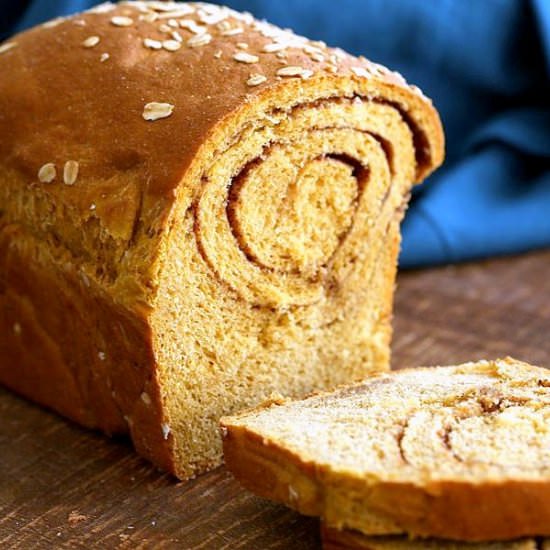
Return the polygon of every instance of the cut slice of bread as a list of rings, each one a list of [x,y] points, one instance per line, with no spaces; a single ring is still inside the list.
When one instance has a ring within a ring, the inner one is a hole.
[[[356,531],[332,529],[325,526],[321,527],[322,550],[545,550],[547,542],[540,542],[532,538],[526,538],[510,541],[484,542],[469,542],[451,541],[439,539],[410,539],[406,536],[368,536]]]
[[[321,516],[330,527],[356,529],[366,534],[379,535],[408,533],[417,536],[470,541],[492,541],[550,534],[550,371],[507,358],[451,367],[417,368],[375,376],[362,383],[297,401],[275,401],[256,409],[222,420],[226,465],[244,485],[259,495],[284,503],[305,514]]]

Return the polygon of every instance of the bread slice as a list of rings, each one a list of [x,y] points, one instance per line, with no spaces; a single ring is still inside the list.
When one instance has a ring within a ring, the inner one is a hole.
[[[222,463],[218,424],[220,416],[260,402],[276,390],[298,395],[363,377],[388,368],[392,302],[401,219],[412,187],[442,162],[443,136],[437,112],[420,92],[391,71],[223,7],[203,3],[124,2],[99,6],[88,12],[48,23],[11,38],[0,50],[0,79],[0,123],[0,163],[0,383],[85,425],[113,433],[129,433],[138,451],[161,467],[185,479]]]
[[[458,366],[410,369],[374,376],[361,383],[297,401],[277,401],[258,409],[221,420],[226,464],[243,485],[258,494],[286,504],[302,513],[322,517],[329,527],[356,529],[366,534],[381,535],[406,533],[416,536],[468,541],[492,541],[550,534],[550,371],[507,358]]]
[[[221,463],[221,445],[216,426],[221,415],[258,402],[279,389],[295,395],[355,379],[388,367],[391,309],[400,224],[411,186],[441,163],[444,143],[439,119],[429,101],[397,75],[381,67],[257,21],[250,16],[212,5],[163,2],[125,2],[102,5],[86,13],[54,21],[11,38],[0,51],[0,98],[0,146],[0,383],[85,425],[113,433],[129,433],[140,454],[184,479]]]
[[[321,530],[322,546],[323,550],[547,550],[547,543],[530,538],[509,541],[487,542],[465,542],[436,539],[411,539],[406,536],[368,536],[356,531],[332,529],[323,526]]]

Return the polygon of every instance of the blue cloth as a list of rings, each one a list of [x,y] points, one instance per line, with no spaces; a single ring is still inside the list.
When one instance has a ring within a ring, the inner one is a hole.
[[[550,246],[550,0],[338,0],[225,0],[233,8],[250,11],[256,16],[375,60],[398,70],[410,81],[416,83],[432,98],[442,117],[447,134],[447,159],[445,165],[422,186],[417,189],[403,226],[404,239],[400,265],[408,267],[453,262]],[[85,9],[96,2],[83,0],[31,0],[13,30],[19,30],[55,16]]]

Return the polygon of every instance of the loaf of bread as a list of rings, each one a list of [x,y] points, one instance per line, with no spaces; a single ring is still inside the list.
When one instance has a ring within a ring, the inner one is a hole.
[[[495,541],[550,534],[550,371],[508,359],[455,366],[405,370],[373,376],[362,383],[292,402],[280,401],[222,420],[226,465],[243,485],[258,494],[286,504],[304,514],[321,516],[329,527],[354,529],[369,535],[407,534],[416,537],[429,537],[465,541]]]
[[[470,543],[466,542],[449,541],[438,539],[416,539],[412,540],[405,536],[368,536],[356,531],[331,529],[323,526],[321,530],[322,546],[323,550],[548,550],[547,541],[539,541],[532,538],[528,538],[511,541],[487,542]]]
[[[217,427],[220,416],[259,402],[276,390],[292,396],[359,378],[388,367],[391,310],[400,222],[412,186],[443,161],[443,136],[437,113],[421,92],[385,68],[222,7],[202,3],[126,2],[102,5],[86,13],[53,21],[14,37],[0,46],[0,383],[84,425],[111,433],[129,433],[137,450],[165,470],[185,479],[221,463],[221,443]]]

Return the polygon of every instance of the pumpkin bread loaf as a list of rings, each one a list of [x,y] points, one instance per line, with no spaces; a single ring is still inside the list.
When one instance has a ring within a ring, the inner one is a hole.
[[[183,479],[221,464],[222,451],[217,426],[221,416],[262,401],[276,390],[292,396],[358,379],[388,368],[391,312],[400,224],[413,182],[419,182],[443,161],[443,136],[438,114],[420,91],[386,68],[217,5],[150,1],[103,4],[83,14],[49,22],[0,44],[0,383],[80,423],[110,433],[129,433],[139,453]]]
[[[460,366],[411,369],[373,376],[361,383],[297,401],[277,401],[257,409],[222,420],[226,465],[243,485],[258,494],[286,504],[304,514],[320,516],[330,528],[351,528],[370,535],[407,534],[414,537],[431,537],[463,541],[495,541],[550,534],[550,371],[509,359],[465,364]]]

